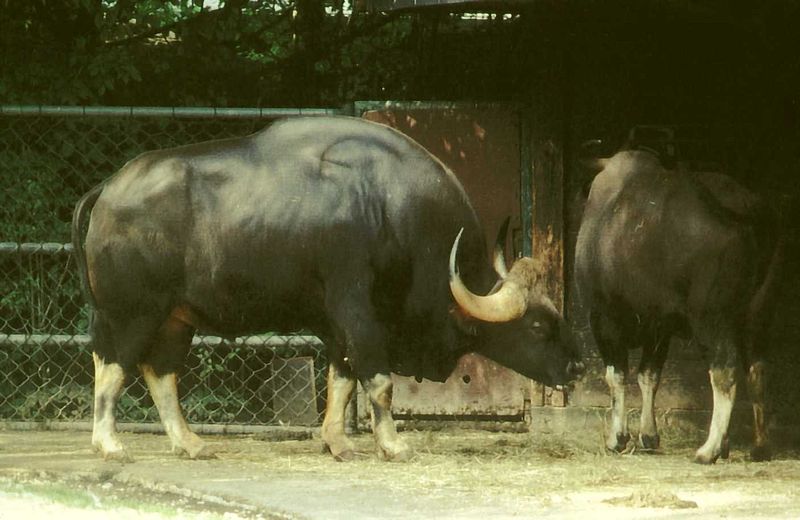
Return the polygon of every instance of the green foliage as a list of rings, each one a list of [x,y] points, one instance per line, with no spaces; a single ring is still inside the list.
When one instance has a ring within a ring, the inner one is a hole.
[[[0,25],[4,28],[0,46],[4,59],[0,67],[0,99],[7,103],[166,105],[297,105],[336,104],[353,92],[342,92],[335,86],[354,72],[363,77],[371,68],[358,66],[387,61],[360,41],[376,37],[392,47],[398,32],[380,33],[381,27],[393,19],[382,15],[345,16],[342,2],[312,1],[225,1],[217,8],[183,0],[104,1],[70,0],[55,3],[38,0],[8,0],[0,12]],[[380,67],[372,71],[378,78],[385,68]]]
[[[525,81],[524,53],[511,52],[528,33],[515,17],[478,21],[434,10],[415,14],[350,12],[353,3],[340,0],[226,0],[211,5],[183,0],[92,0],[6,0],[0,12],[0,55],[0,103],[39,104],[199,106],[339,106],[356,99],[508,99],[513,81]]]
[[[222,392],[218,391],[213,393],[195,392],[187,396],[182,402],[187,414],[187,418],[190,422],[201,423],[213,423],[224,424],[234,422],[242,411],[246,409],[248,405],[248,401],[238,394],[232,392],[226,393]]]
[[[32,344],[24,345],[4,344],[0,350],[0,366],[4,367],[0,374],[0,417],[9,420],[45,420],[54,418],[76,420],[86,419],[91,416],[92,402],[92,393],[91,378],[87,371],[86,363],[91,361],[91,355],[84,345],[73,345],[66,349],[56,345],[42,345]]]
[[[1,168],[9,173],[3,176],[5,180],[3,198],[7,199],[0,210],[3,214],[0,224],[0,235],[4,240],[23,241],[31,241],[35,236],[68,237],[68,225],[64,218],[60,218],[62,206],[68,201],[72,202],[77,199],[75,191],[64,186],[63,180],[57,173],[62,161],[56,157],[38,154],[29,150],[22,150],[20,154],[0,153]]]
[[[0,315],[0,329],[3,333],[24,334],[76,334],[87,329],[87,317],[81,306],[81,294],[78,281],[73,265],[66,256],[48,257],[34,255],[0,260]]]
[[[21,420],[41,420],[46,418],[57,417],[63,420],[84,420],[91,417],[92,407],[92,386],[70,383],[62,386],[50,386],[41,388],[24,396],[15,406],[15,413]]]
[[[120,397],[117,406],[117,417],[120,422],[158,422],[159,418],[158,411],[151,401],[144,402],[143,398],[133,395],[126,391]]]
[[[241,357],[241,349],[237,347],[228,348],[223,350],[205,346],[201,346],[194,350],[199,362],[199,373],[198,377],[203,381],[208,381],[209,377],[214,374],[223,374],[230,371],[227,365],[232,361]]]

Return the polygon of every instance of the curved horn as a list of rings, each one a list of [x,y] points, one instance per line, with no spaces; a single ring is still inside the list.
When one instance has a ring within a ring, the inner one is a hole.
[[[493,252],[493,267],[501,279],[505,280],[508,276],[508,272],[504,255],[505,244],[508,228],[510,221],[510,216],[505,219],[498,232]]]
[[[461,309],[469,315],[480,320],[490,322],[507,322],[520,317],[525,313],[527,305],[525,292],[513,282],[504,283],[497,292],[486,296],[480,296],[473,293],[465,286],[458,273],[456,262],[457,251],[463,230],[462,228],[455,240],[451,250],[449,264],[450,286],[454,299]]]

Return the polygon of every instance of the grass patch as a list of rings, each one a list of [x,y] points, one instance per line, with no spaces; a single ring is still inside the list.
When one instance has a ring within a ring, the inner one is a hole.
[[[81,509],[93,509],[111,512],[115,510],[127,509],[143,513],[150,513],[168,517],[177,517],[182,511],[168,505],[146,502],[140,500],[111,496],[104,493],[98,493],[97,486],[84,484],[33,480],[16,480],[0,479],[0,492],[19,497],[33,497],[66,507]],[[209,520],[222,517],[220,516],[209,516]]]
[[[65,506],[84,509],[94,507],[95,501],[88,492],[74,489],[66,485],[57,483],[43,482],[23,482],[4,479],[0,479],[0,492],[13,496],[24,497],[34,496],[39,498]]]

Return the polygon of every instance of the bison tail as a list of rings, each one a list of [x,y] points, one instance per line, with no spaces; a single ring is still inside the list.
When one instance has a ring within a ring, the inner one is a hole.
[[[95,186],[81,198],[74,209],[72,221],[71,236],[74,256],[78,270],[81,287],[85,300],[89,303],[92,308],[96,308],[96,303],[89,284],[88,271],[84,246],[84,231],[86,224],[88,214],[101,194],[104,187],[104,182]]]

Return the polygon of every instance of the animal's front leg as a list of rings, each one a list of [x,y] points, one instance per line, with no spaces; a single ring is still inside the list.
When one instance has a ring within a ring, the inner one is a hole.
[[[624,451],[630,439],[628,431],[625,401],[625,372],[621,370],[613,365],[606,366],[606,374],[605,378],[608,385],[611,396],[611,423],[606,445],[609,450],[619,452]]]
[[[329,366],[327,381],[327,394],[326,409],[321,431],[322,439],[336,461],[346,461],[354,458],[355,450],[353,443],[347,436],[345,432],[345,421],[347,407],[356,385],[356,380],[349,371],[338,367],[336,363],[332,361]]]
[[[391,412],[392,396],[392,384],[388,354],[389,335],[383,323],[376,315],[372,296],[373,292],[369,264],[365,263],[363,269],[357,270],[361,274],[354,280],[346,277],[330,279],[326,288],[326,306],[334,329],[341,332],[340,344],[344,345],[354,373],[361,383],[370,399],[373,431],[379,452],[384,459],[395,461],[407,460],[411,455],[411,450],[398,436]],[[350,259],[350,266],[359,266],[358,257]],[[344,407],[339,402],[336,407]]]
[[[379,453],[384,459],[392,461],[406,461],[414,454],[410,448],[398,435],[391,411],[393,386],[391,378],[388,374],[379,373],[362,381],[371,403],[371,417],[372,427]]]
[[[628,430],[625,401],[625,379],[628,368],[628,355],[627,348],[622,345],[622,336],[621,329],[616,320],[612,320],[606,314],[599,312],[595,309],[591,313],[590,317],[592,329],[598,347],[606,366],[605,380],[609,389],[611,400],[611,422],[606,442],[606,446],[610,451],[621,452],[625,450],[630,439]]]
[[[735,370],[731,367],[712,367],[709,372],[713,394],[713,409],[711,423],[707,440],[702,447],[697,450],[695,459],[697,463],[710,464],[715,462],[720,455],[727,451],[727,434],[732,410],[735,399],[736,391]]]

